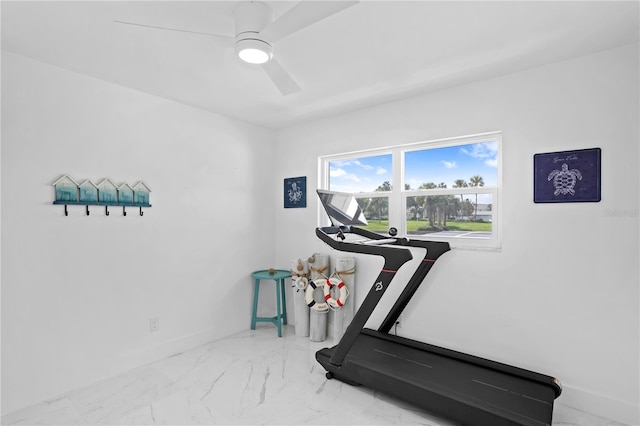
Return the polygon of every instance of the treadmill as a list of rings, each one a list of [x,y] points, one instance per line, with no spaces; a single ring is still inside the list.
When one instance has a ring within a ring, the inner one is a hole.
[[[368,224],[353,194],[316,190],[332,223],[332,226],[316,228],[316,235],[329,246],[340,251],[382,256],[385,262],[382,269],[337,346],[320,349],[316,354],[317,361],[325,368],[327,379],[336,379],[351,385],[362,385],[407,401],[430,412],[465,425],[495,426],[502,425],[523,425],[530,426],[551,425],[554,401],[562,392],[560,381],[553,377],[479,357],[390,334],[389,332],[438,258],[450,250],[449,243],[396,238],[397,231],[391,228],[388,237],[356,226]],[[388,314],[377,330],[363,328],[400,267],[413,258],[410,248],[422,248],[427,252]]]

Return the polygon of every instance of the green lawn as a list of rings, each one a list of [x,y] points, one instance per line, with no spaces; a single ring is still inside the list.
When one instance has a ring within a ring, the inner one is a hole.
[[[447,221],[447,226],[448,230],[461,231],[474,231],[491,232],[491,228],[492,224],[489,222],[479,222],[457,221]],[[388,220],[368,220],[369,225],[363,228],[376,232],[387,232],[389,227]],[[417,231],[418,228],[424,227],[428,226],[428,221],[419,221],[409,220],[407,223],[407,231],[409,234]]]

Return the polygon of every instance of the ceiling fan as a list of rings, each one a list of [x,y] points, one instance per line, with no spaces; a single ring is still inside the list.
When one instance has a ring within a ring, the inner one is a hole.
[[[275,20],[269,4],[257,1],[242,1],[234,9],[235,21],[235,37],[174,28],[162,27],[115,20],[116,23],[165,30],[184,32],[214,36],[229,47],[235,47],[235,51],[239,59],[247,63],[261,66],[282,94],[287,95],[298,92],[302,89],[275,58],[273,46],[275,42],[345,9],[355,5],[359,1],[300,1],[300,2]]]

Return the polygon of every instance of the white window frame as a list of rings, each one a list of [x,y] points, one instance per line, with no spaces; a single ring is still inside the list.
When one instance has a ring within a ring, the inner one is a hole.
[[[392,191],[386,192],[359,192],[355,194],[357,198],[378,197],[389,197],[389,225],[397,227],[399,235],[415,239],[421,239],[437,241],[448,241],[453,248],[499,250],[501,246],[502,224],[502,203],[500,198],[502,187],[502,132],[497,131],[486,133],[406,144],[388,147],[322,156],[318,158],[318,180],[320,189],[329,189],[329,163],[333,162],[348,159],[391,154],[393,171],[392,184]],[[405,153],[413,151],[479,143],[488,141],[494,141],[498,144],[497,163],[497,184],[493,186],[458,188],[417,189],[405,190],[404,173],[404,163]],[[492,232],[490,238],[442,237],[435,233],[422,236],[412,234],[407,236],[406,223],[406,212],[407,198],[414,196],[445,195],[460,195],[462,194],[490,194],[492,198]],[[318,208],[318,225],[326,225],[327,220],[320,205]]]

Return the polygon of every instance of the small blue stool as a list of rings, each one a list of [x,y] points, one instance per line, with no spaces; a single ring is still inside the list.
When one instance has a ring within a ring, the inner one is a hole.
[[[255,281],[253,307],[251,325],[251,329],[255,330],[257,322],[271,322],[275,324],[277,328],[279,337],[282,337],[282,324],[287,325],[285,287],[284,283],[286,278],[291,277],[291,272],[284,270],[277,270],[271,275],[268,270],[255,271],[251,274]],[[276,284],[276,316],[272,317],[258,317],[257,314],[260,280],[274,280]]]

